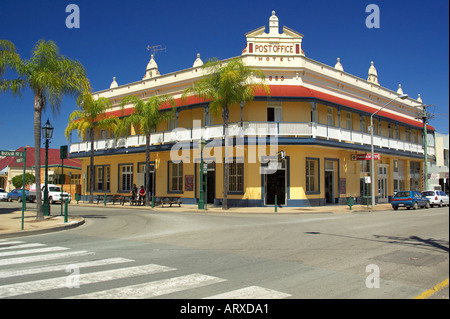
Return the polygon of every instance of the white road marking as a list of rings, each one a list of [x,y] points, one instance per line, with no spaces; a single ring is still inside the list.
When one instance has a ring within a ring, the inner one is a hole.
[[[62,271],[66,270],[69,265],[77,265],[80,269],[84,268],[115,264],[122,263],[131,262],[135,260],[120,258],[108,258],[110,259],[97,260],[93,261],[81,262],[76,262],[69,264],[64,264],[54,265],[43,267],[34,267],[22,269],[12,269],[0,271],[0,278],[5,278],[36,274],[58,271]]]
[[[30,244],[12,245],[11,246],[1,247],[1,244],[0,247],[0,251],[7,250],[18,249],[29,248],[36,247],[47,246],[44,244],[36,243],[32,243]]]
[[[252,286],[240,289],[239,289],[216,295],[205,298],[203,299],[281,299],[286,298],[291,296],[291,295],[274,290],[269,289],[257,286]]]
[[[63,247],[45,247],[47,248],[27,249],[23,250],[13,251],[0,252],[0,257],[10,256],[17,255],[31,254],[35,253],[52,252],[66,250],[70,249],[69,248]]]
[[[84,285],[101,282],[114,280],[118,279],[151,274],[169,271],[176,269],[158,265],[151,264],[149,265],[130,267],[117,269],[84,274],[79,275],[78,279],[80,287]],[[68,276],[64,276],[62,277],[26,282],[0,286],[0,298],[4,298],[39,292],[63,288],[69,289],[67,286],[67,280]]]
[[[23,257],[19,257],[3,259],[0,259],[0,266],[27,263],[45,261],[57,259],[61,258],[65,258],[77,256],[88,255],[93,255],[94,253],[86,251],[72,251],[74,252],[69,252],[49,254],[40,255]]]
[[[183,276],[139,284],[107,290],[74,296],[68,298],[93,299],[126,299],[149,298],[155,297],[167,294],[217,283],[222,282],[227,280],[202,274],[191,274],[189,275]]]
[[[13,245],[24,243],[26,242],[23,241],[0,241],[0,247],[4,246]]]

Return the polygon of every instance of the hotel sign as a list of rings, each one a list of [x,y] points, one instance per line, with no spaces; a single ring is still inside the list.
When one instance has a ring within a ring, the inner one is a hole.
[[[352,154],[351,159],[353,161],[370,160],[371,160],[371,154]],[[374,153],[374,160],[380,160],[380,158],[381,158],[379,153]]]

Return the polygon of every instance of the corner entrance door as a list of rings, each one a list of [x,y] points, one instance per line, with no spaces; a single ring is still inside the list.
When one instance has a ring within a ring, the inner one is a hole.
[[[277,205],[286,205],[286,177],[285,160],[281,160],[283,161],[278,163],[278,169],[274,173],[272,169],[267,169],[264,178],[264,193],[265,205],[275,205],[275,196],[277,196]]]
[[[325,161],[325,190],[326,204],[335,204],[335,191],[334,187],[335,183],[335,176],[334,161]]]

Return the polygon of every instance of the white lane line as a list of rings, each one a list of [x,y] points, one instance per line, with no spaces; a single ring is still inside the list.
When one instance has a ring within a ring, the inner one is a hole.
[[[69,265],[75,265],[81,269],[84,268],[116,264],[130,262],[134,261],[134,260],[122,258],[108,258],[110,259],[97,260],[93,261],[81,262],[76,262],[69,264],[64,264],[54,265],[43,267],[35,267],[20,269],[12,269],[0,271],[0,278],[5,278],[37,274],[56,271],[61,271],[66,270]]]
[[[45,244],[35,243],[31,243],[29,244],[11,245],[12,246],[2,247],[0,245],[0,251],[16,249],[30,248],[35,247],[39,247],[46,246]]]
[[[62,247],[45,247],[47,248],[28,249],[16,251],[12,251],[0,252],[0,257],[10,256],[17,255],[31,254],[36,253],[53,252],[58,251],[67,250],[70,248]]]
[[[225,281],[227,280],[211,276],[200,274],[191,274],[189,275],[183,276],[139,284],[107,290],[69,297],[70,299],[74,298],[81,299],[128,299],[149,298],[156,297],[167,294],[208,285]]]
[[[151,274],[174,270],[176,269],[158,265],[151,264],[149,265],[130,267],[117,269],[84,274],[80,274],[78,278],[78,282],[81,288],[84,285],[101,282],[114,280],[124,278]],[[70,289],[70,282],[68,282],[69,277],[67,275],[62,277],[26,282],[0,286],[0,298],[4,298],[39,292],[63,288]]]
[[[291,296],[291,295],[274,290],[269,289],[257,286],[252,286],[240,289],[239,289],[224,293],[211,296],[203,299],[281,299],[286,298]]]
[[[9,258],[5,259],[0,259],[0,266],[9,265],[7,266],[12,265],[26,263],[45,261],[57,259],[61,258],[65,258],[77,256],[88,255],[93,255],[94,253],[93,252],[83,251],[73,251],[71,252],[57,253],[32,256],[22,257]]]

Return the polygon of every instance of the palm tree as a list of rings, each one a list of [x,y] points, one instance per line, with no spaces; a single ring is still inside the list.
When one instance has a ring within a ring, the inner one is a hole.
[[[89,203],[93,203],[93,195],[95,179],[94,176],[95,172],[94,167],[94,142],[95,138],[94,131],[95,128],[102,128],[111,129],[115,132],[118,128],[119,118],[113,115],[109,116],[104,115],[109,108],[111,108],[111,103],[109,99],[102,97],[95,99],[90,92],[85,92],[77,98],[77,103],[78,109],[71,113],[69,117],[68,124],[65,130],[65,135],[68,140],[72,131],[77,130],[79,138],[90,141],[90,156],[89,179]],[[87,132],[90,136],[85,136]]]
[[[36,184],[41,185],[40,175],[41,115],[49,104],[54,114],[59,113],[63,95],[68,95],[74,97],[78,96],[83,89],[87,89],[90,85],[86,77],[86,73],[84,67],[78,61],[72,60],[60,54],[57,45],[52,41],[39,40],[33,49],[30,59],[23,61],[15,51],[15,46],[9,41],[0,39],[0,92],[10,91],[15,95],[19,95],[23,90],[27,88],[31,89],[34,94],[34,127]],[[40,187],[36,187],[37,207],[37,220],[43,220],[41,192]],[[18,74],[16,79],[8,79],[3,78],[5,69],[10,69]]]
[[[223,200],[222,209],[228,209],[227,201],[227,197],[229,185],[229,167],[228,163],[229,149],[228,127],[229,119],[229,107],[233,104],[252,101],[254,97],[254,90],[259,89],[263,89],[268,95],[270,94],[269,87],[264,82],[265,78],[263,72],[244,65],[240,58],[234,58],[227,63],[214,59],[207,62],[202,67],[205,72],[205,76],[195,83],[193,87],[186,89],[183,96],[193,95],[210,101],[209,108],[212,113],[216,115],[222,114],[225,132],[225,156],[223,186]],[[257,83],[252,81],[253,76],[261,78]]]
[[[122,136],[132,125],[138,127],[140,131],[146,138],[146,147],[145,151],[146,157],[146,166],[145,170],[146,174],[145,185],[146,193],[150,188],[150,141],[152,132],[156,130],[158,125],[162,122],[169,119],[173,116],[175,109],[175,101],[171,96],[165,95],[160,96],[152,96],[146,101],[144,101],[135,96],[127,96],[121,101],[122,110],[126,104],[134,104],[134,112],[129,116],[122,119],[121,128]],[[171,105],[172,109],[168,112],[160,109],[166,105]],[[145,196],[145,205],[149,206],[149,196]]]

